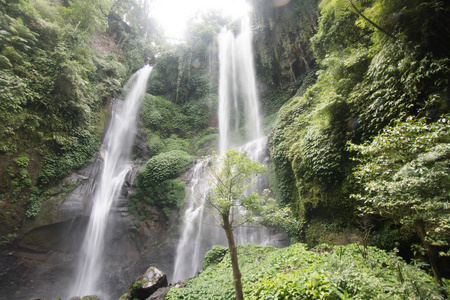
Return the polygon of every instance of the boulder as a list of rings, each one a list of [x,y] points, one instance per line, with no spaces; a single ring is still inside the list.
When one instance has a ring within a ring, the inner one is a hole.
[[[100,298],[96,295],[87,295],[89,296],[84,296],[80,299],[83,300],[100,300]]]
[[[155,293],[158,289],[167,287],[168,283],[166,274],[154,267],[149,267],[145,273],[137,278],[133,284],[129,286],[130,294],[130,299],[136,299],[145,300]]]
[[[154,293],[149,297],[145,300],[164,300],[170,289],[170,287],[166,287],[164,288],[160,288]]]

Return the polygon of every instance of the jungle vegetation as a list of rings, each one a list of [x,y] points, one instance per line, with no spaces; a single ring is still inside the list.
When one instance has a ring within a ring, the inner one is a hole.
[[[289,206],[296,221],[295,228],[287,228],[292,240],[305,243],[317,252],[306,252],[304,244],[283,250],[251,248],[251,257],[260,256],[264,266],[266,257],[271,257],[270,270],[251,268],[244,276],[244,296],[262,299],[275,292],[281,295],[308,295],[309,299],[332,298],[341,299],[373,297],[378,286],[394,298],[406,293],[424,299],[441,295],[429,278],[431,272],[439,284],[445,285],[450,275],[449,262],[450,208],[449,204],[450,6],[446,1],[403,0],[293,0],[280,7],[270,5],[271,1],[253,0],[254,51],[265,129],[269,136],[271,163],[268,168],[271,188],[279,207]],[[146,218],[146,206],[154,205],[168,214],[183,205],[184,183],[179,176],[188,169],[194,158],[207,153],[217,138],[216,120],[218,63],[215,36],[225,24],[239,29],[218,13],[203,14],[190,24],[184,43],[167,45],[154,22],[144,14],[143,2],[136,0],[59,1],[55,0],[0,0],[0,234],[2,244],[13,241],[25,219],[39,217],[41,203],[50,197],[52,188],[72,171],[85,165],[98,149],[109,112],[108,101],[118,95],[125,78],[149,61],[154,67],[140,115],[140,127],[149,149],[149,157],[139,157],[143,165],[138,173],[135,193],[130,200],[130,209],[140,218]],[[337,273],[344,262],[356,267],[355,275]],[[412,267],[380,249],[394,251],[417,265]],[[224,271],[208,267],[202,275],[218,279]],[[361,245],[318,247],[319,243],[345,244],[354,242]],[[202,284],[199,279],[188,282],[186,291]],[[183,299],[181,288],[169,297]],[[216,268],[228,268],[229,263],[225,258]],[[258,287],[246,291],[246,280]],[[200,287],[194,293],[204,294],[206,287]],[[395,288],[384,284],[399,280]],[[370,278],[371,271],[382,275]]]

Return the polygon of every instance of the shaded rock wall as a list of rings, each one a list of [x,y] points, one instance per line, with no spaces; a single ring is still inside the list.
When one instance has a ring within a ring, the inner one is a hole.
[[[89,165],[65,178],[43,205],[41,213],[37,219],[27,222],[22,228],[18,238],[13,245],[5,246],[1,249],[0,270],[0,300],[42,297],[48,299],[65,296],[67,290],[76,276],[77,258],[88,222],[92,195],[95,189],[98,175],[101,168],[101,158],[98,153]],[[117,299],[126,292],[130,283],[150,265],[152,265],[171,275],[176,247],[176,225],[171,227],[166,224],[177,224],[178,212],[173,212],[170,221],[166,222],[164,214],[154,208],[148,207],[151,217],[141,222],[128,212],[128,198],[134,189],[134,183],[139,165],[137,163],[127,176],[121,195],[110,214],[106,241],[104,278],[101,286],[110,293],[111,299]],[[138,156],[143,156],[147,153],[141,137],[135,147]],[[68,193],[67,189],[77,186]]]

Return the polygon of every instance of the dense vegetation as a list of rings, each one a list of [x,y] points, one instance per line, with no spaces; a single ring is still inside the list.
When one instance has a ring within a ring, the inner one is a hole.
[[[353,244],[345,246],[337,246],[333,247],[323,246],[308,250],[304,244],[296,244],[283,249],[246,244],[238,247],[239,261],[243,276],[244,299],[443,299],[439,291],[439,286],[434,282],[433,278],[416,266],[408,265],[394,254],[389,254],[374,247],[364,247]],[[205,268],[202,274],[195,278],[190,280],[181,288],[171,288],[167,299],[235,299],[234,294],[231,275],[231,263],[226,250],[222,247],[214,247],[205,257]]]
[[[133,70],[142,66],[155,52],[150,42],[159,39],[155,27],[142,26],[144,21],[150,22],[134,0],[117,2],[108,0],[90,1],[30,1],[15,0],[0,2],[0,190],[1,218],[0,231],[2,239],[14,233],[26,217],[37,217],[41,203],[46,198],[45,191],[72,170],[81,167],[98,148],[107,119],[109,99],[119,94],[124,80]],[[122,19],[125,10],[130,19],[127,24]]]
[[[314,245],[324,242],[340,244],[355,240],[389,250],[399,247],[401,255],[421,257],[431,264],[436,281],[449,276],[448,261],[450,233],[449,183],[450,33],[450,6],[445,1],[403,0],[312,0],[280,1],[279,8],[270,1],[253,0],[254,50],[266,132],[270,132],[270,184],[279,205],[290,207],[297,221],[289,230],[292,238]],[[197,156],[207,153],[217,140],[217,97],[218,69],[216,35],[228,20],[213,12],[193,17],[184,43],[173,45],[164,44],[155,24],[145,13],[145,1],[133,0],[58,1],[54,0],[0,0],[0,220],[0,243],[8,242],[26,218],[38,217],[42,201],[50,197],[52,187],[73,170],[82,167],[98,148],[109,113],[108,101],[119,94],[123,82],[132,72],[150,61],[154,66],[140,115],[140,127],[149,149],[148,157],[141,157],[143,165],[137,174],[136,193],[130,198],[129,209],[142,218],[148,217],[146,206],[157,206],[168,218],[172,210],[183,206],[185,184],[180,178]],[[300,294],[311,299],[326,297],[332,299],[391,297],[440,298],[437,288],[425,273],[376,248],[351,245],[319,253],[309,251],[301,244],[282,250],[247,246],[241,248],[240,259],[244,281],[244,293],[247,298],[296,297]],[[232,291],[228,260],[219,263],[209,266],[199,278],[188,282],[186,288],[172,290],[170,298],[231,297]]]
[[[377,246],[392,249],[395,245],[408,248],[416,238],[407,230],[419,227],[420,214],[432,222],[421,230],[416,230],[422,237],[422,245],[429,250],[431,244],[428,235],[433,234],[433,251],[427,251],[434,266],[432,255],[448,249],[448,228],[434,228],[449,218],[448,195],[434,190],[448,191],[448,157],[446,150],[449,140],[448,123],[442,118],[439,129],[424,129],[449,112],[449,93],[450,65],[448,44],[450,11],[448,5],[441,2],[415,1],[352,1],[330,0],[320,2],[321,15],[316,33],[311,41],[317,64],[317,81],[307,90],[301,89],[280,110],[273,130],[270,135],[272,160],[277,181],[274,188],[279,200],[292,206],[298,219],[306,221],[302,238],[310,242],[325,241],[330,232],[342,232],[349,227],[360,227]],[[350,147],[368,154],[364,160],[352,160],[358,152],[350,152],[348,144],[366,144],[364,148]],[[401,121],[401,126],[383,130],[387,126],[394,126]],[[426,164],[423,160],[427,155],[432,156]],[[410,183],[401,180],[409,176]],[[446,40],[440,45],[436,39]],[[411,144],[416,140],[425,144]],[[381,141],[387,141],[388,145],[380,145]],[[400,209],[410,205],[411,210]],[[418,123],[414,122],[420,118],[426,118]],[[324,232],[319,238],[316,232]],[[382,131],[382,136],[373,140]],[[424,128],[422,134],[418,128]]]

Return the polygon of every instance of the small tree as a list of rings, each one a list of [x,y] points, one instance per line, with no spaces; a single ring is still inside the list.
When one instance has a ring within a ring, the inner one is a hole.
[[[438,246],[448,246],[450,235],[450,133],[450,119],[442,118],[436,122],[428,124],[425,119],[415,120],[409,118],[406,122],[400,123],[393,127],[388,127],[370,143],[366,143],[362,145],[350,145],[350,150],[357,150],[360,154],[357,159],[361,163],[355,171],[356,178],[362,185],[362,191],[358,194],[354,195],[361,205],[360,209],[365,214],[380,214],[415,230],[419,236],[428,255],[435,279],[441,281]]]
[[[236,246],[234,238],[233,230],[246,224],[253,223],[258,223],[266,225],[272,224],[276,224],[290,213],[288,209],[278,209],[274,199],[267,198],[268,190],[264,191],[263,196],[256,192],[249,195],[247,193],[248,189],[253,186],[256,180],[256,176],[265,172],[265,167],[254,161],[246,157],[245,153],[231,150],[226,152],[225,156],[217,158],[217,164],[210,166],[208,170],[211,177],[210,186],[211,188],[205,200],[205,207],[215,220],[224,230],[227,238],[232,266],[236,299],[239,300],[243,299],[242,285]]]

